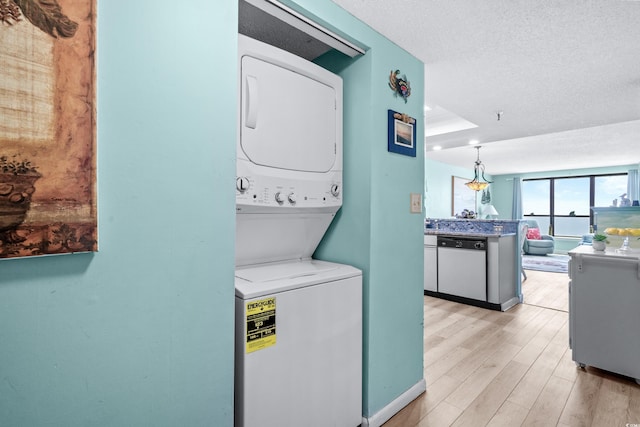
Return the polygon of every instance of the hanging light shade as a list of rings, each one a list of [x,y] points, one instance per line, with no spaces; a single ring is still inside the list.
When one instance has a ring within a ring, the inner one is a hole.
[[[477,152],[477,159],[474,166],[474,178],[472,181],[465,183],[467,187],[475,191],[485,190],[491,182],[485,179],[484,172],[485,168],[479,158],[479,151],[482,146],[476,146]]]

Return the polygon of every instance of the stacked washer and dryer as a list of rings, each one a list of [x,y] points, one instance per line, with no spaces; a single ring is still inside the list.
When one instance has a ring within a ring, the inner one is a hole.
[[[345,427],[361,425],[362,420],[362,272],[351,266],[312,259],[312,255],[342,204],[342,78],[310,62],[270,45],[239,35],[240,109],[237,151],[236,222],[235,421],[237,427],[337,426]]]

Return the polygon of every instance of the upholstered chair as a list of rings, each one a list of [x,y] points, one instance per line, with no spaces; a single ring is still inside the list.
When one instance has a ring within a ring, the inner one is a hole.
[[[523,249],[526,254],[535,255],[546,255],[554,252],[555,245],[555,241],[552,236],[545,234],[541,234],[539,226],[536,220],[527,220],[528,227],[528,231],[524,241]]]

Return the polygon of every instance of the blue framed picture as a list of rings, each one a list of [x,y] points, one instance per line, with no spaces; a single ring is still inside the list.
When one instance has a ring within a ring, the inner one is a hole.
[[[416,157],[416,120],[408,115],[391,110],[388,110],[388,151],[412,157]]]

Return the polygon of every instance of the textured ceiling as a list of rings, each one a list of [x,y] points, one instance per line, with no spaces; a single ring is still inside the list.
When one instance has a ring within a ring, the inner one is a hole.
[[[450,1],[396,0],[389,2],[366,0],[332,0],[425,63],[425,104],[430,107],[441,107],[477,125],[475,128],[426,138],[427,157],[438,161],[471,168],[477,152],[466,144],[471,138],[482,144],[481,158],[489,173],[496,174],[634,164],[640,162],[640,1],[606,1],[454,0]],[[434,145],[442,145],[443,151],[430,151]],[[501,119],[497,121],[497,111],[502,111]]]

